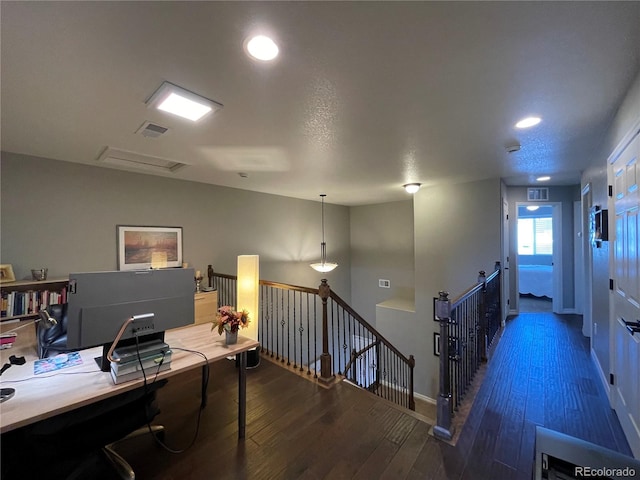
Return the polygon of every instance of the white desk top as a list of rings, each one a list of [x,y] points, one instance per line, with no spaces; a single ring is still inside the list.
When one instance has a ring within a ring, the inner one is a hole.
[[[114,386],[110,373],[100,371],[94,359],[102,354],[102,346],[90,349],[81,351],[82,364],[48,373],[34,375],[34,361],[29,361],[21,366],[14,365],[3,373],[0,379],[0,387],[10,387],[15,389],[15,395],[10,399],[0,404],[0,434],[58,414],[63,413],[136,388],[143,385],[143,378]],[[165,335],[165,342],[172,348],[171,369],[161,372],[157,378],[167,378],[189,369],[204,365],[204,359],[199,355],[177,350],[178,347],[202,352],[212,362],[259,346],[258,342],[238,335],[238,344],[225,346],[225,337],[210,331],[210,324],[201,324],[168,331]]]

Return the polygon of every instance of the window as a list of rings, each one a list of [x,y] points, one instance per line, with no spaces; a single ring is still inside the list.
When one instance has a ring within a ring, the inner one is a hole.
[[[517,224],[518,250],[519,255],[553,255],[553,238],[552,217],[531,217],[529,218],[518,218]]]

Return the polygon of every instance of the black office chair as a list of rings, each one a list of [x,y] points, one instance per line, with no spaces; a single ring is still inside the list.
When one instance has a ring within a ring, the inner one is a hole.
[[[38,347],[37,346],[39,358],[46,358],[57,355],[61,353],[66,353],[73,350],[67,348],[67,304],[54,304],[39,312],[39,320],[36,327]]]
[[[135,479],[135,474],[127,462],[112,449],[113,444],[130,436],[148,432],[148,424],[159,412],[156,400],[156,391],[168,381],[164,378],[149,385],[33,424],[2,435],[2,479],[57,479],[114,478]],[[101,461],[106,459],[113,470],[109,471]],[[155,432],[162,431],[162,427],[154,425]]]
[[[84,478],[83,474],[75,475],[74,471],[83,472],[84,468],[92,466],[90,460],[98,453],[113,467],[119,478],[134,479],[135,475],[129,464],[112,448],[120,441],[147,433],[149,423],[159,412],[156,403],[156,391],[167,383],[167,380],[161,380],[147,386],[92,404],[21,429],[19,437],[14,443],[22,444],[22,440],[28,442],[29,449],[36,448],[40,452],[37,464],[46,466],[44,471],[37,470],[33,473],[40,478]],[[39,312],[40,319],[37,324],[38,358],[46,358],[74,350],[67,348],[67,304],[54,304]],[[151,425],[152,432],[160,437],[164,436],[164,427],[160,425]],[[66,472],[69,468],[73,469],[71,475]],[[28,465],[35,462],[25,459]],[[7,456],[3,455],[3,463]]]

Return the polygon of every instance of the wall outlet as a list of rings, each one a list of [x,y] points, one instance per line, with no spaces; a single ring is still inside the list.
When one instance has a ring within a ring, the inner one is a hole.
[[[390,288],[390,281],[385,279],[379,279],[379,287],[382,288]]]

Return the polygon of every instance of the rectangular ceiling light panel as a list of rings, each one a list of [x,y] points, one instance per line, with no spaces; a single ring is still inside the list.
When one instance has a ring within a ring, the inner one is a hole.
[[[108,164],[116,166],[156,172],[173,173],[186,165],[186,164],[158,157],[155,157],[107,147],[98,158],[98,161]]]
[[[164,82],[146,102],[147,106],[151,107],[183,117],[195,122],[199,120],[210,113],[221,109],[224,105],[201,96],[177,86],[169,82]]]

